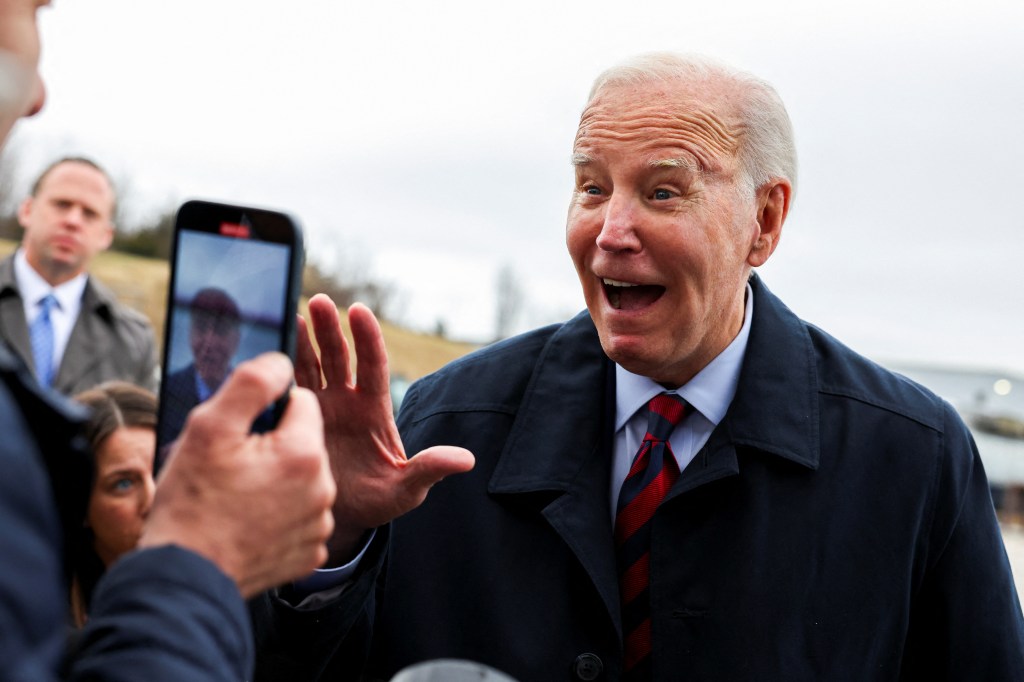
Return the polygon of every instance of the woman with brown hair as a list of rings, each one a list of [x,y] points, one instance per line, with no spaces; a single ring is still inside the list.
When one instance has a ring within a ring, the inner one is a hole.
[[[75,560],[71,596],[72,619],[79,628],[84,624],[90,598],[99,578],[113,562],[136,546],[154,496],[153,464],[156,441],[157,401],[155,394],[127,382],[111,381],[77,394],[74,399],[92,409],[92,415],[85,427],[85,434],[95,455],[95,476],[85,524]]]

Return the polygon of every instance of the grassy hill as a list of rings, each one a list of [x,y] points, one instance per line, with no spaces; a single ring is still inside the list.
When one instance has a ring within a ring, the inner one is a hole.
[[[157,335],[158,343],[162,343],[169,270],[167,261],[144,258],[116,252],[106,252],[96,257],[91,273],[112,289],[125,304],[141,312],[149,318]],[[414,332],[388,323],[381,323],[388,351],[391,374],[414,380],[475,349],[475,345],[450,341],[436,336]],[[0,257],[6,256],[17,246],[15,242],[0,240]],[[300,312],[305,313],[305,299],[300,304]],[[345,335],[351,338],[346,324]]]

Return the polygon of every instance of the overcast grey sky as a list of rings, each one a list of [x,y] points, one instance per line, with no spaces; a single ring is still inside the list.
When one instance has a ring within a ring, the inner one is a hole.
[[[391,2],[192,0],[158,3],[133,0],[60,0],[43,18],[44,72],[51,94],[46,111],[17,131],[14,147],[25,172],[33,172],[52,156],[72,152],[92,155],[129,183],[136,207],[164,207],[194,196],[280,208],[298,215],[307,229],[310,258],[329,264],[363,263],[402,292],[407,323],[427,330],[441,319],[454,337],[484,340],[494,331],[493,292],[497,270],[506,263],[517,271],[529,301],[519,328],[565,318],[583,305],[562,237],[572,177],[568,156],[576,122],[592,77],[607,66],[638,51],[700,51],[748,68],[775,84],[794,118],[800,160],[799,188],[781,245],[762,275],[795,311],[873,358],[1024,370],[1024,219],[1020,208],[1024,175],[1024,4],[1018,0],[713,3],[645,2]]]

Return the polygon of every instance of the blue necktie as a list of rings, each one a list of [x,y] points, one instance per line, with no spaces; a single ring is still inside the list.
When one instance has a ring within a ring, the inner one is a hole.
[[[48,387],[52,384],[54,372],[54,334],[50,312],[57,305],[57,301],[53,294],[49,294],[39,301],[40,311],[30,327],[31,346],[38,379],[41,384]]]

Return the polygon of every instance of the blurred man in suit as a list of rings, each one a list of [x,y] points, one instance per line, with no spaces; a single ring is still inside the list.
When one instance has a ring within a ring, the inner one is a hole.
[[[18,219],[25,232],[21,246],[12,256],[0,261],[0,338],[35,371],[40,382],[69,396],[108,380],[121,379],[155,391],[158,377],[153,330],[143,315],[119,303],[113,293],[87,272],[94,257],[111,245],[114,229],[115,192],[108,174],[93,160],[73,156],[54,162],[42,172],[18,209]]]

